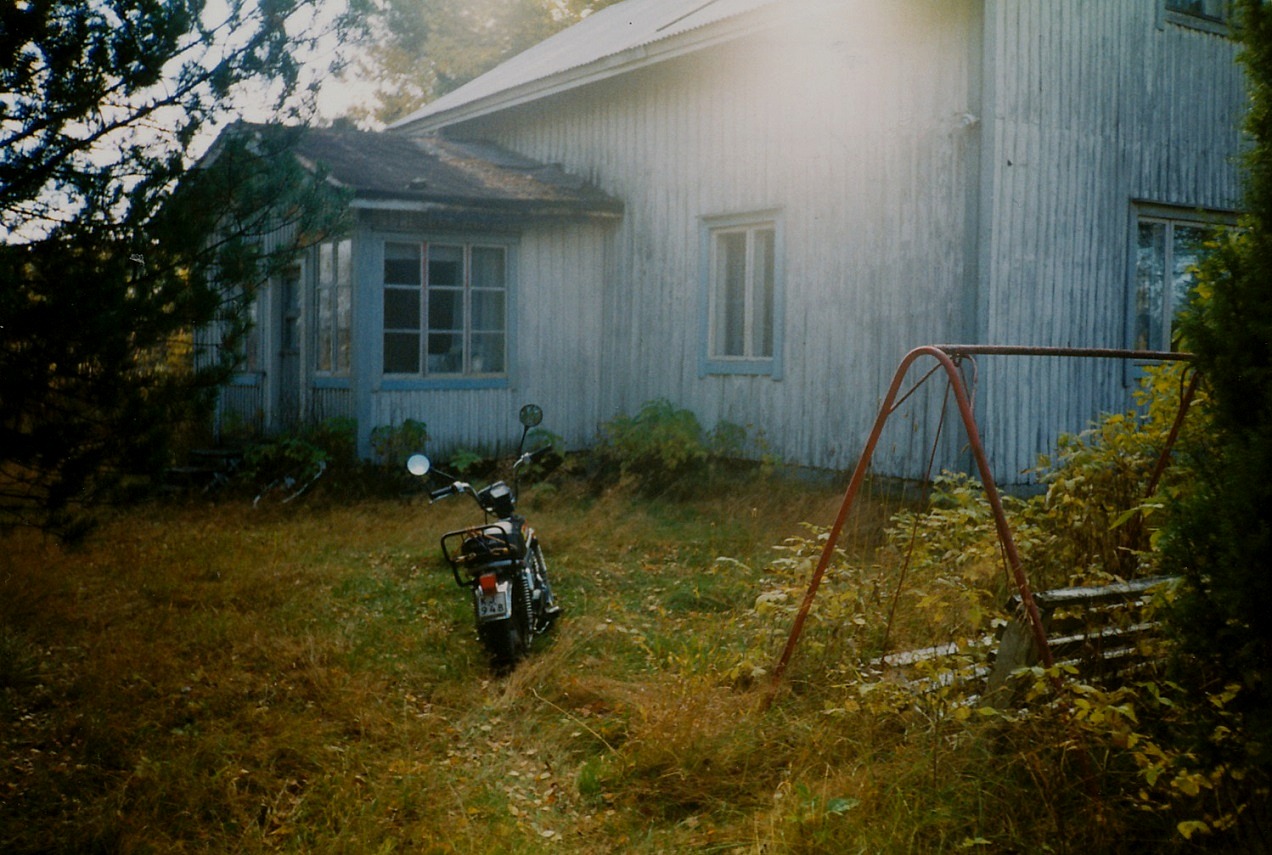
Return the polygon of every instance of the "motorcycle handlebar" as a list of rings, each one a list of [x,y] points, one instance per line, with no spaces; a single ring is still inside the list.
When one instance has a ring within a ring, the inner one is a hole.
[[[518,467],[523,464],[533,462],[551,452],[553,447],[548,445],[530,452],[526,452],[519,458],[514,467]]]
[[[462,482],[456,482],[438,489],[430,491],[429,495],[431,500],[436,501],[456,493],[462,492],[468,488],[468,485]]]
[[[464,482],[456,481],[446,486],[429,492],[430,500],[437,501],[457,493],[465,492],[472,489],[470,485]],[[552,452],[554,446],[548,445],[530,452],[525,453],[514,463],[514,470],[524,464],[532,462]]]

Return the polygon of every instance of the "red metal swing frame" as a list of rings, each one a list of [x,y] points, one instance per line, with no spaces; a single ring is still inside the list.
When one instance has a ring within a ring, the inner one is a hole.
[[[958,363],[963,359],[980,355],[1082,358],[1155,361],[1189,361],[1194,357],[1187,353],[1094,348],[1068,348],[990,345],[928,345],[913,349],[902,359],[854,471],[780,658],[773,672],[769,700],[776,694],[794,651],[821,581],[833,555],[836,544],[863,482],[871,460],[888,419],[899,405],[898,396],[911,366],[922,357],[933,357],[939,364],[902,397],[901,402],[938,370],[944,369],[955,397],[975,462],[994,516],[999,541],[1015,584],[1043,665],[1050,668],[1053,662],[1045,628],[1004,511],[1001,497],[981,441],[972,406]],[[1155,491],[1196,390],[1198,375],[1194,373],[1184,391],[1177,414],[1148,485],[1149,496]]]

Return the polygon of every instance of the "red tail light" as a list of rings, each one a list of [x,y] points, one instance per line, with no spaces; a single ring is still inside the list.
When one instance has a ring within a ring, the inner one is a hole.
[[[493,595],[497,589],[497,578],[495,573],[487,573],[479,577],[479,584],[483,593],[488,596]]]

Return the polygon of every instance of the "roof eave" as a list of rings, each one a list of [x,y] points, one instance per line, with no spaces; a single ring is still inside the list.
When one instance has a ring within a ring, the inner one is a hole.
[[[406,129],[412,132],[429,132],[519,106],[590,84],[612,78],[737,39],[763,29],[768,23],[772,7],[766,7],[751,13],[631,48],[547,77],[541,78],[423,116],[409,116],[389,125],[390,130]]]
[[[622,217],[623,205],[617,202],[584,203],[580,202],[552,202],[541,200],[502,200],[478,201],[459,199],[443,200],[422,198],[396,194],[363,194],[358,195],[350,204],[352,208],[364,210],[399,211],[461,217],[471,215],[484,216],[503,215],[534,219],[573,219],[580,218],[614,220]]]

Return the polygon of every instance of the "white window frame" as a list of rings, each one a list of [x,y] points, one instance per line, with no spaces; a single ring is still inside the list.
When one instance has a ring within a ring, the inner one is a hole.
[[[704,217],[701,221],[700,272],[702,298],[700,374],[743,374],[766,375],[778,380],[781,375],[784,276],[782,216],[778,209],[736,215]],[[742,257],[740,307],[727,296],[728,261],[726,254],[729,243],[735,246],[740,238]],[[734,347],[724,342],[730,308],[740,308],[740,347]]]
[[[393,385],[422,383],[431,387],[483,388],[507,386],[509,380],[513,349],[513,318],[514,246],[505,240],[440,235],[428,238],[416,236],[387,236],[380,243],[382,252],[379,279],[383,311],[381,327],[381,372],[386,383]],[[460,251],[462,268],[458,287],[433,285],[429,277],[430,248]],[[387,262],[391,246],[415,247],[419,255],[418,283],[397,283],[388,281]],[[459,294],[460,327],[442,329],[430,326],[430,297],[442,290]],[[500,286],[480,285],[474,282],[474,252],[497,251],[502,254],[503,280]],[[414,336],[417,349],[415,371],[390,371],[389,339],[393,335],[403,340]],[[459,370],[448,370],[430,358],[430,337],[439,339],[445,336],[458,337],[460,343]],[[387,304],[392,296],[418,299],[415,326],[391,326]],[[501,329],[483,329],[476,326],[475,301],[483,297],[499,296],[498,313],[502,318]],[[482,336],[501,336],[503,345],[502,365],[495,371],[479,363],[480,349],[474,342]]]

